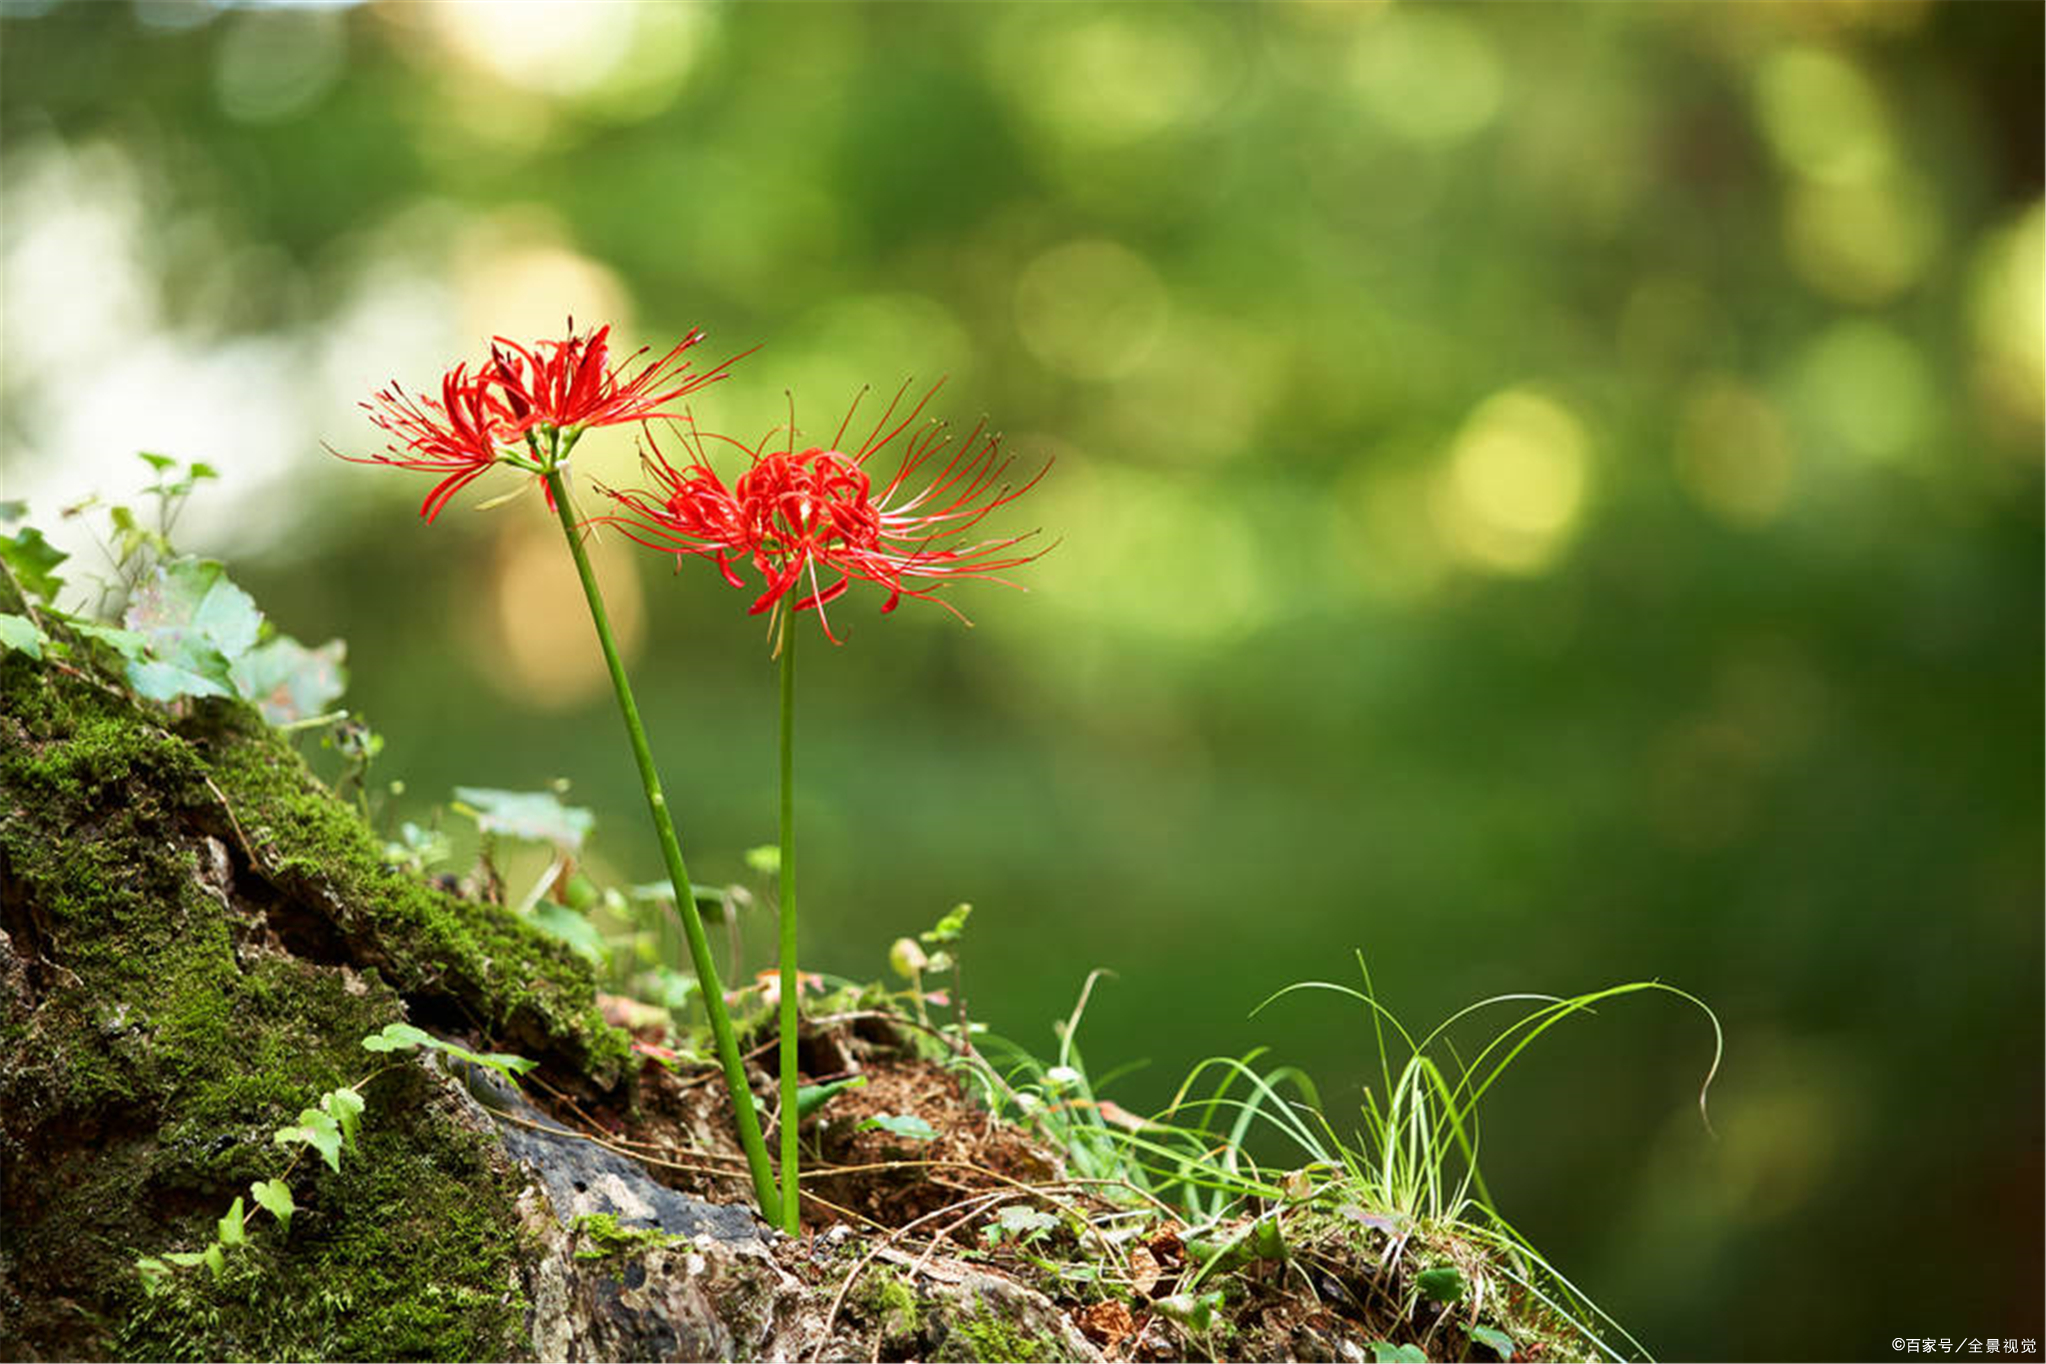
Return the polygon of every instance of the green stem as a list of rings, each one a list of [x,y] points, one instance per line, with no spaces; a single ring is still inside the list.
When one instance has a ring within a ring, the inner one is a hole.
[[[571,552],[599,639],[631,745],[685,930],[696,975],[731,1100],[738,1137],[746,1155],[762,1216],[771,1223],[779,1220],[779,1200],[756,1109],[725,1005],[720,981],[646,735],[608,619],[604,603],[569,502],[565,478],[558,466],[544,475]]]
[[[782,1227],[791,1235],[799,1232],[798,1149],[798,1031],[797,908],[793,794],[793,734],[796,613],[784,598],[780,648],[780,974],[780,1152],[782,1176]]]

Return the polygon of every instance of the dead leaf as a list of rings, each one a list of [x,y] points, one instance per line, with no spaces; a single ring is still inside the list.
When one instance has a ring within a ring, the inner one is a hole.
[[[1131,1252],[1129,1262],[1133,1292],[1139,1297],[1148,1297],[1161,1279],[1162,1273],[1158,1260],[1148,1247],[1138,1246]]]
[[[1114,1352],[1121,1343],[1137,1332],[1135,1322],[1126,1305],[1119,1301],[1107,1301],[1090,1305],[1076,1314],[1077,1324],[1083,1333],[1106,1351]]]

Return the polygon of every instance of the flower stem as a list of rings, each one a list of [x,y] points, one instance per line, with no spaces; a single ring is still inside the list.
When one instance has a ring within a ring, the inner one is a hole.
[[[799,1233],[798,1144],[798,1024],[797,913],[793,794],[793,735],[796,614],[784,600],[780,646],[780,1044],[780,1151],[782,1178],[782,1227],[791,1235]]]
[[[585,594],[636,761],[687,938],[697,980],[725,1076],[738,1136],[745,1153],[762,1216],[771,1223],[780,1220],[779,1200],[755,1105],[724,1002],[721,986],[665,797],[598,585],[571,508],[563,472],[556,467],[545,472],[546,483],[566,537]]]

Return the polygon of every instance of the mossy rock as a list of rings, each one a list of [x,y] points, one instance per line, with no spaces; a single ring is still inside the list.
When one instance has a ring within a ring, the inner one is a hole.
[[[436,1079],[415,1063],[364,1052],[360,1038],[401,1019],[542,1059],[561,1083],[594,1092],[618,1082],[628,1042],[600,1019],[588,969],[502,908],[461,901],[383,866],[371,831],[312,778],[297,754],[246,705],[207,701],[175,721],[87,675],[11,653],[0,657],[0,1185],[0,1357],[501,1359],[528,1354],[520,1273],[519,1176],[493,1138],[464,1123]],[[219,1277],[200,1269],[176,1275],[156,1297],[143,1293],[136,1257],[205,1248],[231,1201],[286,1168],[297,1209],[288,1232],[262,1218]],[[271,1139],[323,1093],[382,1069],[366,1086],[360,1146],[334,1170]]]

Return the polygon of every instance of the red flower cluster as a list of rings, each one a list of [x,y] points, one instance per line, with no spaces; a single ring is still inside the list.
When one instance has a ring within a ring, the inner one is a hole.
[[[443,378],[441,398],[415,396],[394,383],[363,405],[374,423],[395,439],[385,454],[341,458],[444,475],[422,504],[421,514],[431,522],[455,493],[499,462],[531,469],[548,441],[547,458],[560,458],[585,429],[673,415],[666,405],[724,376],[729,361],[703,374],[692,373],[683,354],[704,338],[694,330],[681,343],[628,378],[624,373],[646,348],[613,367],[607,367],[609,326],[578,337],[571,322],[567,339],[540,342],[530,349],[501,337],[493,341],[490,361],[473,373],[460,363]]]
[[[948,580],[970,576],[1005,581],[998,576],[1039,556],[1013,551],[1032,534],[961,543],[978,523],[1037,484],[1044,469],[1017,487],[1000,482],[1012,462],[1000,454],[998,438],[977,427],[921,486],[914,486],[952,443],[943,424],[932,423],[910,439],[894,475],[877,490],[865,464],[915,423],[936,391],[935,386],[897,421],[905,386],[853,454],[837,449],[854,414],[850,412],[830,447],[795,448],[793,420],[786,448],[777,452],[712,435],[747,452],[752,465],[729,487],[709,464],[698,432],[689,463],[677,469],[650,443],[642,463],[657,486],[650,490],[606,491],[625,511],[602,519],[641,544],[673,554],[711,557],[729,584],[744,587],[734,561],[750,561],[764,585],[750,612],[764,613],[806,583],[792,610],[816,609],[827,637],[836,642],[823,608],[846,592],[856,578],[886,589],[883,612],[893,611],[904,596],[931,601],[961,614],[934,594]]]

